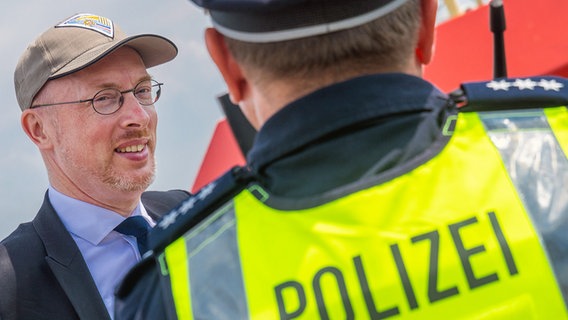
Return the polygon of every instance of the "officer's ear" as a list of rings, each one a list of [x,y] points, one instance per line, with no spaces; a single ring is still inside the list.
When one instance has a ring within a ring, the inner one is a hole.
[[[227,85],[231,102],[238,105],[243,98],[244,87],[246,84],[246,80],[241,69],[241,68],[229,51],[224,38],[215,28],[207,28],[205,32],[205,40],[207,48],[212,59],[218,68]]]
[[[419,33],[419,37],[416,50],[416,57],[421,64],[425,65],[431,62],[434,50],[435,30],[436,17],[438,4],[437,0],[421,0],[421,13],[422,17],[421,21],[421,25]]]

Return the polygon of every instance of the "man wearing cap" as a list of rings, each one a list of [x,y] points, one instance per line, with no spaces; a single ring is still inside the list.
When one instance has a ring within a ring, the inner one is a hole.
[[[148,236],[156,265],[144,261],[129,273],[117,293],[117,319],[154,318],[161,303],[162,317],[170,319],[379,319],[394,318],[433,319],[567,319],[566,310],[568,243],[564,234],[568,224],[568,158],[568,120],[566,79],[552,79],[484,82],[475,87],[484,97],[476,102],[506,99],[513,111],[496,102],[481,113],[474,99],[458,110],[453,100],[422,78],[422,67],[431,60],[437,0],[192,0],[210,13],[214,28],[206,29],[206,44],[225,81],[232,101],[239,106],[258,132],[247,158],[247,166],[231,170],[163,217]],[[527,110],[536,95],[552,96],[552,82],[563,99],[551,99],[537,112]],[[531,95],[526,101],[514,99],[520,92]],[[525,90],[528,81],[534,90]]]
[[[111,19],[91,14],[77,14],[48,29],[29,45],[18,62],[14,76],[16,95],[22,112],[21,123],[26,134],[39,149],[48,172],[49,186],[42,206],[33,221],[22,224],[0,244],[0,319],[111,319],[114,301],[113,290],[129,267],[139,261],[144,252],[144,234],[157,218],[189,195],[186,191],[144,192],[154,178],[157,116],[154,105],[160,96],[162,84],[151,77],[146,69],[172,60],[177,54],[177,48],[171,41],[159,35],[145,34],[127,37]]]

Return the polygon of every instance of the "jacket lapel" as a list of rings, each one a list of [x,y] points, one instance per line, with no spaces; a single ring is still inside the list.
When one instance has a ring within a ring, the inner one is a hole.
[[[160,219],[164,215],[168,213],[183,201],[189,197],[191,194],[184,190],[171,190],[166,192],[154,191],[147,191],[142,194],[141,200],[148,214],[156,221]]]
[[[111,320],[102,299],[91,276],[87,266],[75,242],[60,220],[50,203],[46,193],[43,205],[33,222],[34,227],[45,246],[47,254],[46,261],[81,319],[106,319]]]

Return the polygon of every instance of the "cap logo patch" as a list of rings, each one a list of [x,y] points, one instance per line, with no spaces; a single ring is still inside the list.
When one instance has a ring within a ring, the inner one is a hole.
[[[96,15],[90,14],[78,14],[57,25],[56,27],[78,27],[92,30],[100,33],[108,37],[113,38],[114,36],[114,30],[113,23],[110,19]]]

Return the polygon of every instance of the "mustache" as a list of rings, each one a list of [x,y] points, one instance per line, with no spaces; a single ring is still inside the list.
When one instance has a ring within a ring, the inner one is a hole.
[[[153,136],[146,130],[131,129],[122,134],[118,137],[117,138],[118,141],[136,139],[149,139]]]

